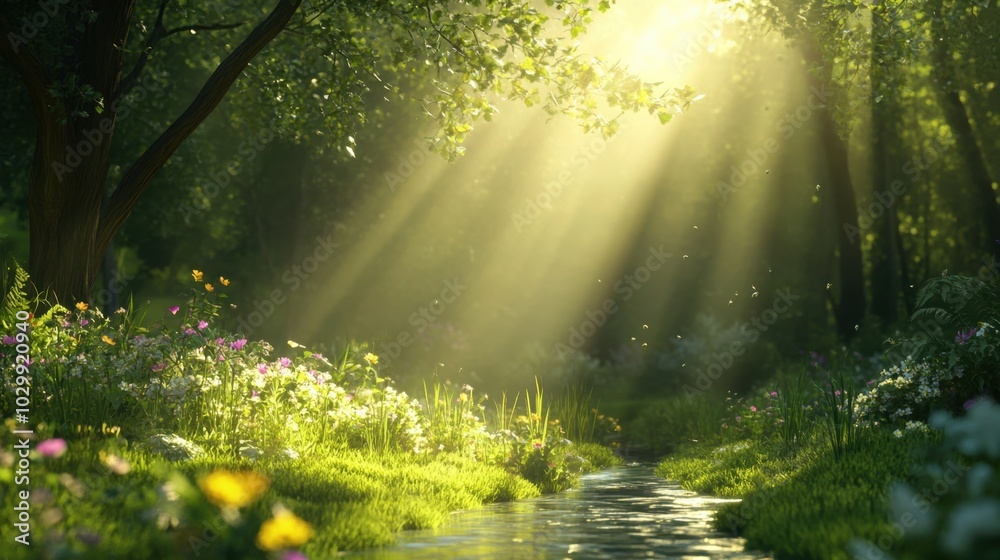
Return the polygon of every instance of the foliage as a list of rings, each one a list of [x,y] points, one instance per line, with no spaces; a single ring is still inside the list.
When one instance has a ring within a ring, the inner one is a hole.
[[[786,453],[795,450],[802,444],[807,428],[806,403],[807,396],[806,371],[804,366],[797,375],[786,375],[781,378],[778,384],[778,390],[770,394],[778,399],[777,410],[779,431]]]
[[[913,481],[897,483],[892,487],[889,503],[893,527],[892,539],[883,534],[869,541],[857,540],[852,547],[855,554],[865,557],[885,551],[887,542],[894,544],[901,539],[897,557],[909,559],[947,558],[952,559],[979,559],[1000,558],[1000,482],[996,474],[1000,461],[1000,436],[996,429],[1000,419],[1000,406],[990,399],[984,399],[971,407],[964,417],[954,417],[944,412],[935,413],[929,422],[932,428],[943,431],[943,436],[917,477]]]
[[[693,440],[710,442],[719,440],[723,432],[722,423],[727,413],[726,404],[716,396],[707,394],[691,398],[677,398],[647,402],[638,405],[640,409],[636,417],[625,425],[625,434],[630,445],[636,445],[654,455],[659,455],[671,452]]]

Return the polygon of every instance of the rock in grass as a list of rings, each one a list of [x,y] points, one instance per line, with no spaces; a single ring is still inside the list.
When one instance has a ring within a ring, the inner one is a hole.
[[[157,434],[150,437],[148,441],[148,445],[153,452],[158,454],[171,461],[180,461],[194,459],[202,456],[206,453],[202,447],[175,434]]]

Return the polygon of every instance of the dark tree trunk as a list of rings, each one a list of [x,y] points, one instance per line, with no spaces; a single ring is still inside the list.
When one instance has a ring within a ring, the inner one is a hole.
[[[899,298],[901,290],[898,219],[898,203],[902,200],[894,194],[892,187],[897,179],[897,157],[892,147],[896,138],[895,124],[898,113],[893,95],[888,95],[888,81],[895,72],[892,53],[887,51],[888,38],[891,34],[890,23],[887,19],[883,3],[879,0],[872,5],[871,59],[871,81],[872,191],[875,196],[873,204],[883,209],[873,233],[875,237],[870,257],[872,264],[871,287],[871,312],[886,326],[894,324],[899,318]]]
[[[933,60],[932,69],[945,119],[955,138],[959,152],[965,163],[980,210],[985,237],[985,248],[986,252],[1000,258],[1000,205],[993,187],[994,180],[990,173],[984,154],[976,138],[975,132],[961,95],[945,18],[943,0],[934,0],[931,5],[933,40]]]
[[[0,57],[12,65],[28,91],[37,125],[35,151],[29,183],[29,271],[35,291],[49,295],[49,302],[71,303],[88,300],[105,254],[114,237],[157,172],[184,141],[218,105],[247,65],[287,24],[302,0],[279,0],[277,6],[216,69],[191,104],[129,168],[107,201],[103,205],[117,102],[135,79],[122,86],[123,57],[136,0],[95,0],[90,4],[97,17],[77,36],[70,36],[72,56],[65,67],[72,68],[77,83],[91,86],[104,102],[103,112],[98,113],[94,104],[83,108],[66,106],[63,98],[54,97],[50,92],[64,76],[58,76],[26,46],[0,39]],[[7,37],[14,32],[6,13],[0,12],[0,36]],[[166,2],[162,2],[153,37],[163,37],[162,16]],[[143,57],[129,75],[131,79],[140,72],[147,58]],[[61,17],[73,17],[65,9]],[[80,108],[87,116],[77,115]],[[147,42],[148,50],[156,42]]]
[[[832,100],[828,100],[826,104],[816,112],[820,142],[825,155],[828,173],[837,233],[837,252],[839,300],[834,302],[834,310],[838,334],[845,340],[850,340],[856,333],[856,326],[860,324],[866,312],[865,284],[860,235],[859,235],[857,202],[850,173],[847,145],[840,135],[833,114]],[[802,47],[808,69],[826,69],[821,72],[809,71],[809,84],[817,91],[829,90],[832,81],[829,72],[829,64],[824,63],[820,47],[812,37],[805,38]]]

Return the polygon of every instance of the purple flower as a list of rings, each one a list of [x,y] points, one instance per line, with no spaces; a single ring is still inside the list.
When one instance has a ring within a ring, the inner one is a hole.
[[[85,319],[81,319],[80,324],[81,326],[85,326],[89,324],[89,320]]]
[[[220,337],[215,340],[216,344],[220,346],[224,345],[225,342],[223,338]]]
[[[290,367],[291,363],[290,359],[286,357],[281,357],[279,361],[281,367],[286,368]]]
[[[208,327],[209,323],[207,321],[201,320],[198,324],[198,330],[203,330]]]
[[[977,329],[974,327],[965,332],[959,331],[958,330],[955,340],[956,343],[963,345],[977,333]]]
[[[14,337],[7,335],[6,334],[3,338],[3,344],[6,345],[13,345],[16,343],[16,339]]]
[[[166,368],[166,364],[164,363],[159,363],[152,366],[151,365],[151,369],[153,372],[157,372],[161,371]]]
[[[964,410],[968,411],[969,410],[980,400],[978,399],[971,399],[967,401],[963,404],[963,406]]]
[[[247,339],[243,338],[230,343],[230,347],[235,350],[239,351],[243,349],[247,342]]]
[[[176,315],[176,314],[179,310],[180,309],[179,306],[173,306],[169,308],[168,309],[168,310],[171,314]]]
[[[308,557],[301,552],[297,551],[290,550],[284,552],[282,556],[282,560],[308,560]]]
[[[266,364],[262,363],[257,364],[257,369],[261,375],[265,375],[266,374],[268,369]]]
[[[66,440],[59,438],[55,438],[42,441],[37,445],[36,449],[41,456],[51,458],[56,458],[64,454],[67,448]]]
[[[187,335],[192,335],[196,334],[196,331],[193,329],[189,327],[182,332]]]

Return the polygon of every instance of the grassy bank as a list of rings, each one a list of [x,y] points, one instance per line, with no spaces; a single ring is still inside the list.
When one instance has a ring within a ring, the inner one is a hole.
[[[295,459],[264,458],[256,461],[209,456],[182,462],[168,462],[151,453],[132,449],[117,438],[72,442],[59,457],[38,457],[31,467],[30,506],[32,525],[30,546],[5,546],[5,558],[203,558],[254,558],[262,554],[255,546],[257,529],[279,503],[308,525],[311,537],[301,550],[309,557],[327,558],[337,551],[390,544],[400,530],[432,528],[446,523],[451,512],[494,502],[539,496],[540,488],[514,473],[458,455],[446,453],[423,457],[406,454],[374,455],[365,451],[326,449]],[[239,508],[242,490],[252,493],[244,473],[252,473],[266,481],[260,495]],[[585,446],[583,454],[594,458],[587,468],[614,463],[614,455]],[[14,492],[4,491],[3,511],[13,512],[19,501]],[[0,536],[6,544],[14,542],[13,524],[4,522]],[[212,481],[211,473],[234,473],[233,480]],[[5,489],[12,489],[10,468],[0,474]],[[286,544],[293,544],[297,535],[291,534]]]
[[[620,428],[590,403],[590,393],[578,388],[550,397],[541,385],[491,399],[461,382],[434,381],[423,385],[414,397],[399,389],[367,345],[352,343],[328,357],[290,341],[279,349],[220,327],[225,277],[212,284],[202,271],[191,272],[196,285],[188,301],[139,314],[123,308],[107,318],[84,303],[29,313],[38,304],[9,296],[0,316],[3,332],[0,360],[3,385],[0,466],[1,537],[14,558],[278,558],[329,557],[336,551],[388,544],[400,530],[437,527],[454,511],[498,501],[521,499],[568,488],[584,473],[619,462],[606,444]]]
[[[662,462],[656,471],[663,477],[680,481],[685,488],[713,495],[741,498],[743,502],[728,505],[719,511],[714,521],[716,529],[746,537],[748,548],[770,551],[779,559],[848,559],[847,546],[855,537],[875,541],[892,530],[886,504],[891,483],[896,480],[910,480],[925,448],[935,438],[926,434],[912,434],[900,439],[883,430],[870,435],[864,446],[839,460],[835,458],[829,444],[818,438],[812,439],[794,454],[787,454],[781,444],[773,441],[744,439],[721,445],[690,445]]]

